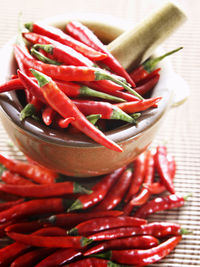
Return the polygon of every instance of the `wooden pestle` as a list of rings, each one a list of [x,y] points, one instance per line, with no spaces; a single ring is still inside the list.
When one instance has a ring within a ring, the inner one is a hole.
[[[145,60],[152,55],[156,48],[166,39],[186,20],[186,16],[181,9],[171,2],[167,2],[160,8],[151,14],[145,19],[141,22],[135,27],[130,30],[126,31],[109,44],[108,47],[109,51],[115,56],[125,69],[130,70]]]

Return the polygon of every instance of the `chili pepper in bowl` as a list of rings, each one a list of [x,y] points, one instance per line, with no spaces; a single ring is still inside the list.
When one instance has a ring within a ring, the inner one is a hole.
[[[51,78],[37,71],[32,69],[32,72],[37,79],[39,83],[39,86],[42,88],[44,96],[46,100],[52,108],[58,112],[63,118],[72,117],[76,118],[75,119],[75,120],[71,122],[71,124],[97,142],[109,148],[118,152],[122,152],[122,151],[121,147],[112,141],[107,138],[106,137],[102,132],[97,129],[94,125],[90,123],[67,96],[58,88],[55,82],[53,82]]]
[[[83,43],[76,40],[70,36],[63,32],[59,29],[51,26],[44,25],[37,23],[26,23],[25,26],[29,31],[43,35],[53,39],[61,43],[71,47],[85,56],[91,59],[92,60],[101,60],[108,56],[104,53],[102,53],[93,49],[88,46],[83,44]]]
[[[84,25],[77,21],[71,21],[67,24],[66,28],[73,37],[91,47],[98,51],[99,51],[107,55],[107,57],[101,61],[104,63],[113,71],[117,74],[125,78],[132,86],[132,87],[136,87],[134,82],[126,71],[107,49],[106,47],[91,30]]]
[[[131,72],[130,75],[133,80],[137,83],[144,79],[148,77],[148,76],[154,69],[159,62],[166,57],[182,49],[184,47],[180,47],[176,49],[166,53],[165,54],[155,58],[152,58],[148,59],[138,67]]]

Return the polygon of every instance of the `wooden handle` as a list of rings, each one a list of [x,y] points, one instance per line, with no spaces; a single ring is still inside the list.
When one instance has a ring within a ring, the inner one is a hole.
[[[152,55],[153,51],[166,39],[186,20],[186,16],[181,9],[171,2],[168,2],[159,9],[154,12],[150,15],[144,20],[132,29],[125,32],[118,37],[107,46],[109,50],[119,61],[125,69],[130,70],[145,60]]]

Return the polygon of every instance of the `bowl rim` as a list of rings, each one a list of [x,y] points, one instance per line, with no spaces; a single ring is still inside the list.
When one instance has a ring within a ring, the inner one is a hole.
[[[2,113],[17,127],[29,134],[48,143],[56,144],[62,146],[71,146],[79,148],[82,147],[97,147],[101,146],[85,135],[81,134],[72,135],[63,130],[57,130],[46,126],[30,118],[20,122],[20,112],[22,108],[15,91],[1,94],[0,97],[0,104]],[[170,78],[173,73],[172,67],[169,60],[165,59],[159,66],[161,69],[161,75],[158,83],[154,89],[152,96],[162,96],[162,99],[159,103],[157,109],[152,109],[142,112],[142,116],[138,120],[137,126],[128,124],[126,124],[113,130],[105,132],[105,135],[110,139],[120,145],[123,141],[133,139],[145,132],[161,119],[171,105],[173,93],[172,87],[170,84]],[[7,66],[4,70],[4,79],[6,80],[8,73],[15,69],[15,63],[12,50],[16,38],[13,38],[1,49],[0,53],[6,61],[6,54],[9,58]],[[124,25],[120,28],[118,23],[113,23],[114,19],[105,21],[101,18],[98,23],[98,17],[97,15],[94,21],[94,14],[91,16],[86,16],[87,19],[82,19],[86,24],[99,23],[101,25],[105,24],[119,32],[124,30]],[[64,23],[64,16],[55,16],[41,21],[39,21],[48,23],[51,25],[58,25]],[[163,52],[162,48],[156,49],[155,55]],[[65,25],[68,18],[66,14]],[[71,19],[74,16],[70,16]],[[119,22],[118,19],[115,21]]]

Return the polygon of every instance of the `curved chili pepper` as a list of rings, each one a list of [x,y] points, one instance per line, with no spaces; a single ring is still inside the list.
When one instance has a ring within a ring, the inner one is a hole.
[[[117,249],[122,250],[127,249],[131,249],[135,248],[139,249],[145,249],[157,246],[159,244],[159,240],[152,236],[144,235],[143,236],[139,236],[127,237],[119,239],[111,240],[102,242],[99,244],[91,248],[84,253],[84,256],[89,256],[89,255],[98,253],[106,250]]]
[[[121,110],[115,105],[111,104],[107,102],[98,101],[86,100],[80,100],[76,99],[78,100],[73,100],[73,102],[84,115],[99,114],[101,114],[102,117],[100,118],[105,119],[115,119],[120,120],[118,119],[128,122],[133,122],[133,118]]]
[[[140,85],[135,87],[135,91],[136,91],[141,95],[143,96],[155,87],[156,84],[158,83],[160,76],[159,74],[156,74],[150,78],[149,79],[144,81],[144,83]]]
[[[145,78],[141,80],[137,83],[137,87],[139,87],[150,80],[152,78],[157,75],[160,75],[160,73],[159,73],[161,69],[162,68],[158,68],[154,70],[149,73]]]
[[[0,154],[0,163],[2,164],[8,169],[13,172],[15,172],[36,182],[45,184],[48,183],[54,183],[56,178],[58,177],[58,174],[52,171],[42,167],[38,165],[33,164],[20,161],[11,159],[4,156]]]
[[[51,107],[58,112],[61,116],[65,118],[69,117],[73,117],[76,119],[70,123],[98,143],[118,152],[122,152],[123,151],[120,146],[115,143],[111,140],[110,140],[100,131],[92,124],[88,121],[85,117],[73,103],[57,86],[52,80],[51,78],[35,70],[32,70],[32,72],[39,82],[39,86],[43,89],[43,93],[45,98]]]
[[[138,218],[134,217],[124,216],[121,216],[117,217],[107,217],[97,218],[82,222],[75,227],[68,231],[68,234],[71,235],[82,235],[87,236],[92,234],[93,233],[101,231],[108,229],[110,229],[128,226],[139,226],[147,223],[147,221],[146,220],[142,220]]]
[[[43,35],[53,39],[61,43],[71,47],[85,56],[91,59],[92,60],[101,60],[108,56],[104,53],[102,53],[95,50],[76,40],[59,29],[51,26],[48,26],[36,23],[26,23],[25,26],[29,31]]]
[[[124,196],[127,191],[131,181],[132,175],[132,169],[129,168],[124,171],[124,172],[108,193],[104,199],[101,202],[95,209],[96,210],[110,210],[114,208],[120,203]]]
[[[66,267],[87,267],[85,266],[90,267],[123,267],[120,265],[104,259],[101,259],[93,257],[94,258],[85,258],[75,262],[71,263],[68,264],[70,265],[63,265]]]
[[[125,169],[125,167],[122,167],[107,175],[102,178],[99,182],[95,184],[92,188],[93,193],[90,193],[92,194],[85,196],[87,195],[80,196],[72,205],[68,210],[68,212],[71,211],[81,209],[85,209],[89,208],[93,206],[102,200],[106,195],[109,191],[112,186],[117,180],[123,172]]]
[[[151,184],[143,184],[143,187],[148,189],[149,190],[151,194],[160,194],[165,191],[166,191],[166,188],[162,182],[155,182]],[[175,176],[176,168],[176,163],[173,157],[170,156],[172,155],[167,155],[168,161],[168,166],[170,173],[172,181],[174,177]]]
[[[32,246],[39,247],[58,248],[75,248],[79,249],[86,246],[87,245],[92,242],[88,238],[80,236],[46,236],[30,235],[26,235],[18,233],[12,232],[8,232],[7,235],[14,240],[18,242]]]
[[[39,184],[23,185],[18,185],[0,184],[0,191],[8,192],[9,193],[20,196],[29,197],[36,197],[40,198],[45,197],[50,197],[79,193],[86,194],[90,194],[92,191],[85,188],[75,182],[68,181],[66,182],[55,183],[49,184],[43,184],[37,185]]]
[[[137,83],[142,80],[146,78],[153,70],[159,62],[167,56],[172,54],[178,51],[184,47],[179,47],[181,48],[176,49],[164,54],[164,55],[154,58],[147,59],[147,60],[138,67],[131,72],[130,75],[133,80]]]
[[[64,212],[69,205],[70,201],[66,199],[56,198],[50,198],[48,199],[40,199],[32,200],[22,203],[21,203],[1,212],[0,213],[0,223],[3,223],[16,218],[24,218],[24,216],[32,215],[37,214],[43,214],[52,212],[53,213],[59,213]]]
[[[183,236],[175,236],[168,239],[159,245],[155,247],[149,249],[143,250],[136,249],[120,250],[113,250],[97,256],[101,257],[115,261],[118,263],[123,264],[135,265],[140,266],[145,266],[151,264],[160,260],[168,255],[177,245],[181,240]]]
[[[125,112],[129,113],[133,113],[146,110],[154,105],[162,99],[162,97],[155,97],[147,99],[137,101],[121,103],[117,104],[115,104],[116,106]]]
[[[116,210],[112,210],[110,211],[96,211],[80,213],[68,213],[53,215],[49,217],[47,221],[54,225],[65,227],[65,228],[70,229],[75,226],[81,223],[81,222],[96,218],[112,217],[116,217],[121,215],[124,213],[121,211]]]
[[[7,171],[4,171],[1,177],[2,181],[3,181],[7,184],[14,185],[33,185],[33,182],[21,176],[16,173],[14,173],[10,171],[6,170]]]
[[[73,117],[69,117],[64,119],[63,118],[59,118],[57,121],[58,126],[61,128],[67,128],[71,122],[75,120],[75,118]]]
[[[160,179],[165,186],[168,191],[173,194],[175,193],[175,190],[173,182],[171,178],[171,177],[168,165],[167,152],[167,148],[164,146],[157,146],[157,151],[155,155],[155,162],[156,166]]]
[[[53,44],[55,45],[63,48],[63,45],[45,36],[30,32],[25,32],[27,33],[23,33],[23,37],[24,37],[29,41],[32,43],[37,44]],[[107,93],[118,90],[123,90],[123,87],[112,82],[112,81],[100,80],[102,81],[97,81],[94,83],[98,84],[98,88],[102,88],[103,87],[106,91]],[[84,56],[78,56],[82,54],[77,53],[78,59],[80,62],[79,66],[85,66],[90,67],[94,66],[93,62],[88,59],[83,57]],[[65,45],[64,47],[66,47]],[[74,54],[73,52],[72,54]],[[72,65],[74,65],[73,63]],[[49,54],[48,55],[49,57]]]
[[[53,248],[38,248],[40,249],[35,249],[31,251],[27,252],[24,254],[18,257],[11,263],[10,267],[20,267],[35,266],[39,261],[48,256],[56,250]]]
[[[133,163],[134,164],[134,168],[131,183],[128,192],[124,200],[126,202],[128,202],[132,196],[136,194],[139,190],[142,184],[144,179],[145,165],[145,159],[146,155],[147,154],[143,153],[137,157]]]
[[[148,202],[139,208],[134,215],[135,216],[143,218],[145,218],[149,215],[156,212],[169,209],[177,208],[183,206],[185,201],[187,198],[188,197],[184,197],[186,198],[173,194],[171,195],[170,195],[162,197],[158,197]]]
[[[42,113],[42,116],[43,122],[46,123],[44,124],[48,126],[51,125],[55,116],[55,112],[51,107],[47,106],[46,106]]]
[[[98,51],[99,51],[107,55],[107,56],[102,62],[104,63],[112,70],[117,74],[125,78],[132,86],[132,87],[136,87],[134,82],[126,71],[112,54],[108,51],[106,47],[97,37],[91,30],[79,22],[77,21],[71,21],[67,24],[66,28],[73,37],[91,47]]]
[[[19,79],[13,79],[11,80],[10,80],[0,85],[0,93],[1,93],[14,90],[23,89],[25,88],[23,86]]]
[[[72,248],[63,249],[60,249],[56,251],[47,257],[45,258],[40,262],[34,267],[51,267],[63,265],[63,264],[71,262],[73,260],[80,258],[80,257],[82,254],[81,252],[76,250]]]
[[[178,224],[166,222],[156,222],[152,223],[146,224],[140,226],[134,227],[122,227],[115,229],[111,229],[102,231],[89,236],[88,238],[94,240],[92,241],[97,241],[110,240],[120,238],[133,236],[138,235],[150,235],[156,237],[164,237],[172,235],[180,235],[188,232],[184,229],[181,229],[181,226]]]
[[[124,210],[124,214],[129,215],[132,210],[134,206],[142,205],[144,203],[148,200],[151,194],[150,193],[146,188],[142,188],[138,195],[132,197],[131,201],[127,204],[123,210]],[[153,182],[155,171],[154,156],[151,151],[148,151],[146,156],[145,163],[145,170],[144,181],[146,184],[150,184]]]
[[[1,202],[0,205],[0,211],[6,210],[14,206],[24,202],[24,199],[20,199],[16,200],[7,202]]]

